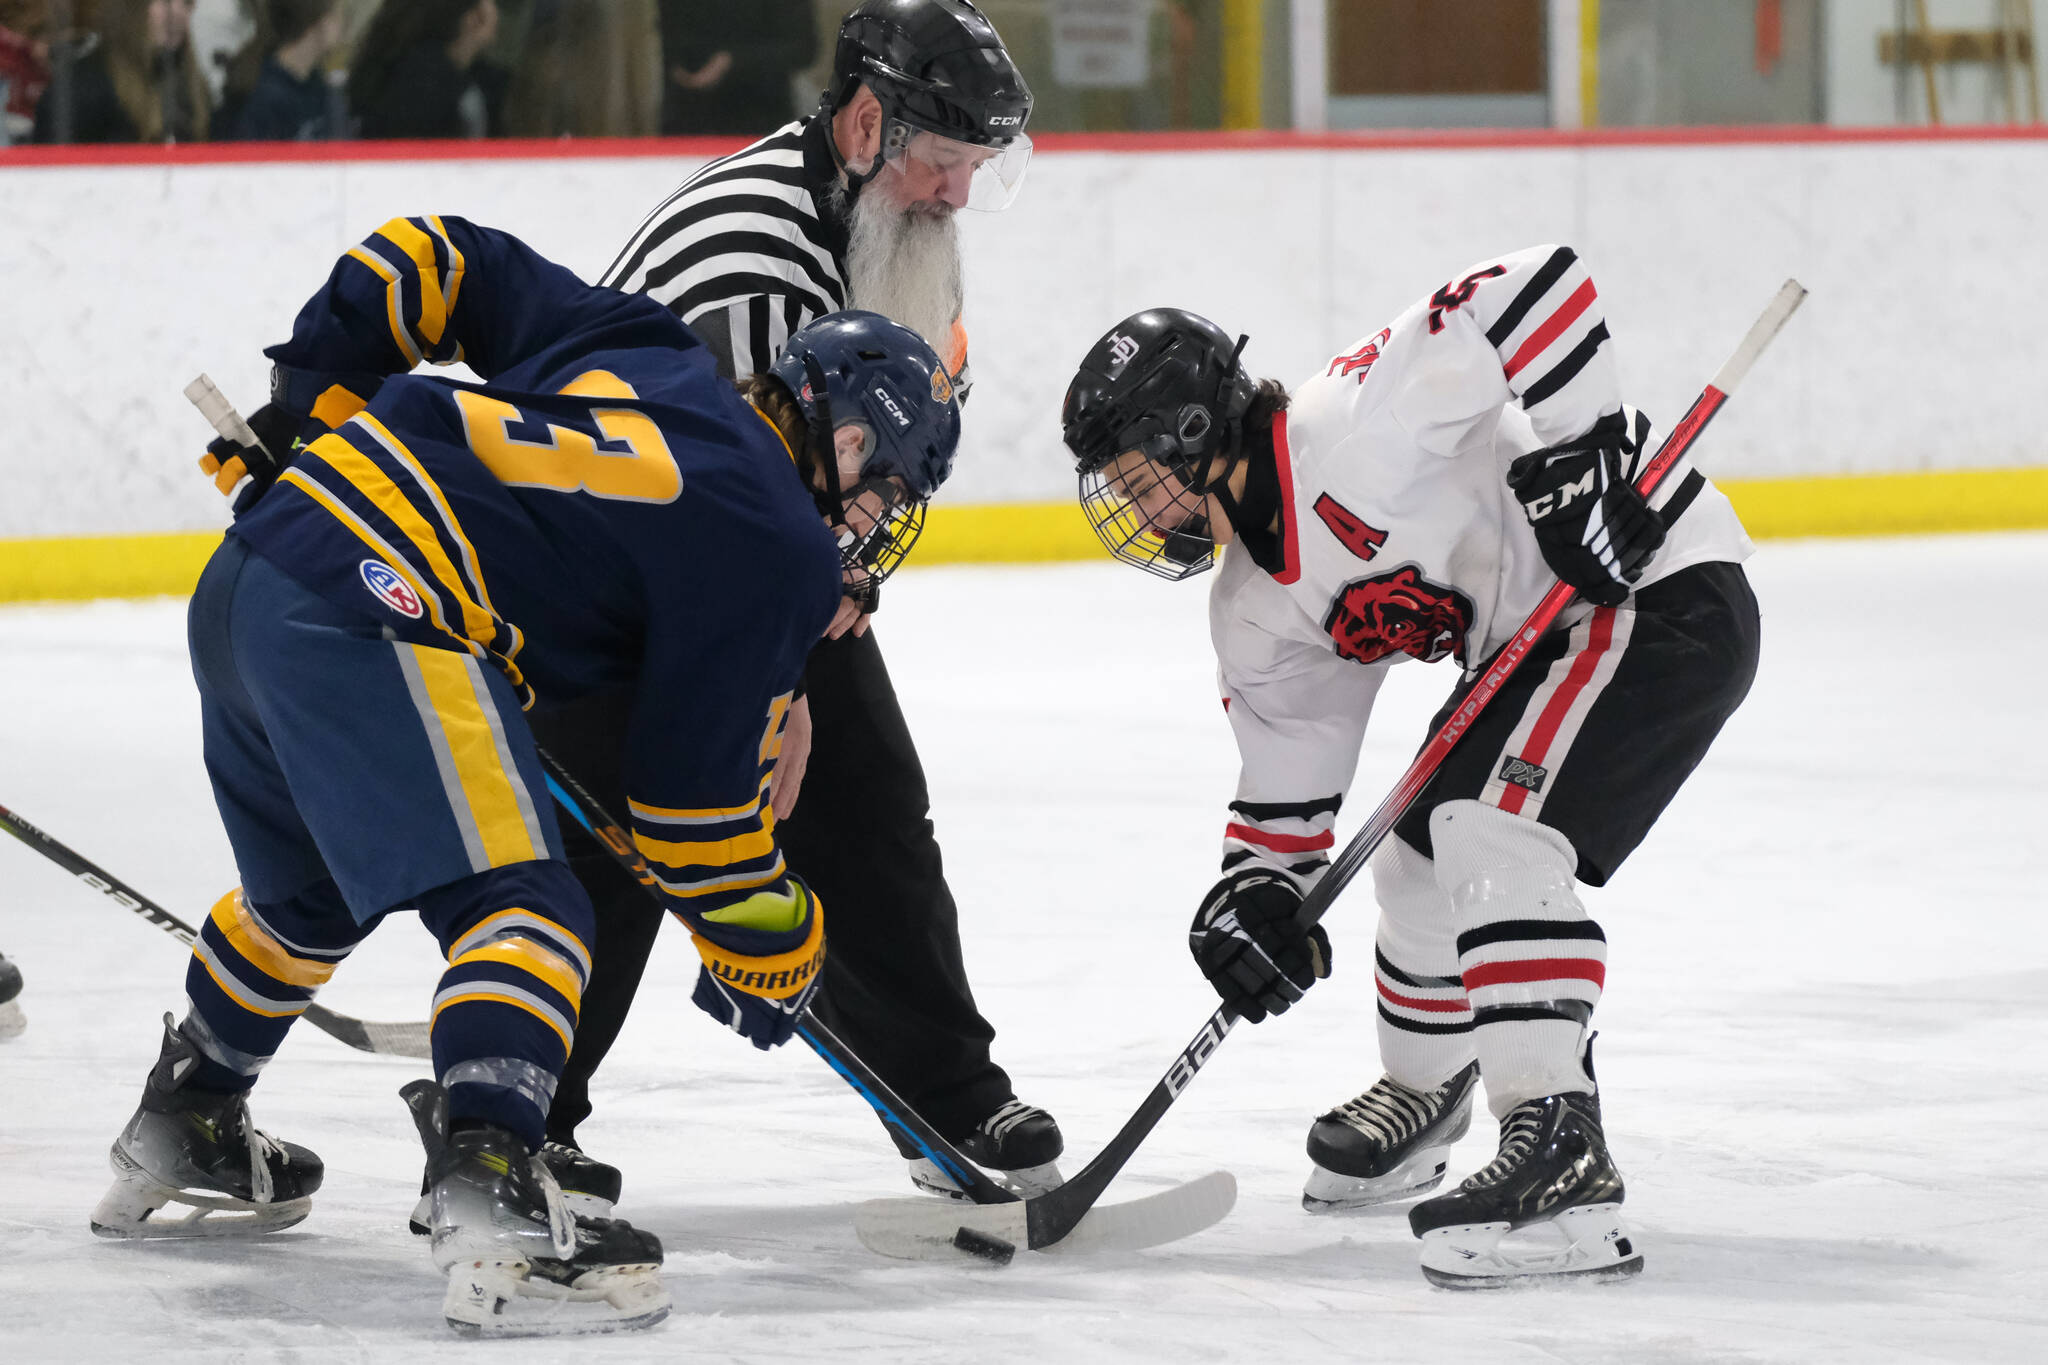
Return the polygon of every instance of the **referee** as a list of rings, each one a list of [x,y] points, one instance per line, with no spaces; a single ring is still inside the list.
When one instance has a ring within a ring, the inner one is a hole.
[[[704,338],[731,378],[767,369],[792,333],[822,315],[853,306],[883,313],[925,335],[965,388],[966,349],[956,211],[1007,207],[1029,156],[1030,93],[990,23],[966,0],[865,0],[841,24],[831,83],[815,113],[692,175],[646,219],[600,283],[659,299]],[[995,1032],[975,1007],[963,963],[955,904],[943,876],[924,774],[867,617],[875,603],[849,598],[808,662],[804,695],[790,710],[783,762],[771,794],[788,860],[829,909],[828,954],[816,1012],[946,1138],[1029,1193],[1055,1184],[1063,1140],[1051,1115],[1019,1100],[989,1050]],[[582,1211],[601,1212],[619,1195],[620,1173],[581,1154],[575,1129],[590,1113],[589,1080],[620,1030],[659,928],[661,912],[594,842],[573,832],[569,858],[597,908],[598,936],[575,1047],[552,1105],[545,1159]],[[539,740],[621,809],[620,754],[633,697],[621,694],[534,717]],[[950,1181],[898,1141],[916,1183],[934,1193],[955,1193]]]

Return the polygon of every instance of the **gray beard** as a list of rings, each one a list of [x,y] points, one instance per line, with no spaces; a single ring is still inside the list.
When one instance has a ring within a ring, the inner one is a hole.
[[[850,306],[879,313],[918,332],[943,359],[954,324],[960,313],[964,295],[957,225],[953,217],[934,218],[902,210],[871,184],[854,201],[850,212],[847,281]]]

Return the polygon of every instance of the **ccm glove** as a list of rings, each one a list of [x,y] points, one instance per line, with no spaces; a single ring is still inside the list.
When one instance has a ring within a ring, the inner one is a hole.
[[[1238,1016],[1255,1023],[1286,1011],[1316,979],[1330,975],[1331,945],[1320,924],[1304,931],[1293,922],[1303,898],[1293,881],[1273,871],[1250,866],[1230,874],[1212,888],[1197,911],[1190,932],[1190,948],[1199,966],[1224,1001]]]
[[[1603,419],[1576,441],[1522,455],[1511,464],[1506,481],[1523,505],[1544,559],[1558,577],[1597,605],[1611,607],[1623,603],[1666,535],[1663,521],[1631,483],[1628,474],[1638,450],[1621,413]]]
[[[312,438],[311,428],[325,429],[309,419],[293,413],[273,402],[265,404],[246,420],[261,444],[254,447],[223,436],[209,443],[198,467],[212,478],[223,496],[234,496],[245,475],[250,482],[233,504],[237,515],[245,511],[271,487],[280,472],[291,463],[299,447]]]
[[[821,905],[799,878],[788,877],[788,891],[762,891],[734,905],[706,913],[692,935],[703,962],[692,1002],[764,1051],[788,1041],[818,986],[825,952]]]

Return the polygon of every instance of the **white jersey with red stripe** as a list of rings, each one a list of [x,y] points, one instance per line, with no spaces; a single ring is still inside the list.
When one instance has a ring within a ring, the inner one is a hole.
[[[1257,556],[1243,539],[1226,551],[1209,607],[1221,689],[1243,762],[1225,845],[1226,869],[1251,858],[1312,881],[1330,849],[1336,809],[1351,781],[1371,705],[1387,666],[1406,659],[1454,659],[1468,669],[1482,663],[1514,632],[1555,582],[1505,474],[1522,453],[1576,439],[1603,417],[1622,411],[1636,446],[1634,478],[1658,445],[1647,419],[1623,407],[1599,293],[1570,248],[1542,245],[1480,263],[1359,342],[1298,388],[1273,428],[1282,526],[1277,541]],[[1675,464],[1651,500],[1670,526],[1639,587],[1700,563],[1744,560],[1752,548],[1729,502],[1686,458]],[[1558,630],[1588,622],[1589,606],[1568,607]]]

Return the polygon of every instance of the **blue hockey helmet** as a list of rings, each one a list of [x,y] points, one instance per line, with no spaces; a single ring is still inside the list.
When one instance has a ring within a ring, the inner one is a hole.
[[[960,432],[959,403],[953,380],[928,343],[918,333],[877,313],[850,309],[821,318],[793,335],[771,369],[795,396],[810,433],[810,460],[823,482],[821,509],[839,535],[850,595],[872,598],[874,589],[900,564],[921,531],[925,505],[951,472]]]

